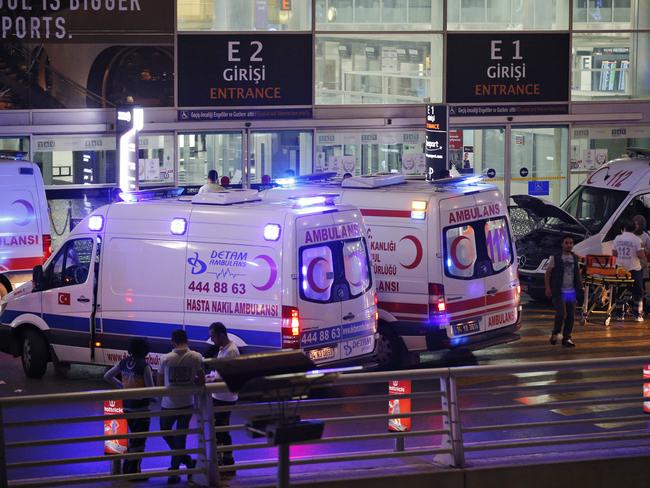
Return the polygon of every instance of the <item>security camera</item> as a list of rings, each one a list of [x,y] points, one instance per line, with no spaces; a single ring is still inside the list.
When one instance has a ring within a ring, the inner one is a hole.
[[[507,119],[508,122],[511,122],[515,119],[511,116],[508,116]]]
[[[245,125],[245,127],[249,128],[250,126],[251,128],[252,123],[250,122],[246,122]]]
[[[390,118],[389,118],[386,120],[386,124],[389,125],[393,124],[392,123],[392,119]]]

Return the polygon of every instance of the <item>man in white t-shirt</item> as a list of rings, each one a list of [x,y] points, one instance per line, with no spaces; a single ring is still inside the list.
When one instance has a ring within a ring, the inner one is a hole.
[[[210,337],[215,346],[206,353],[206,358],[213,358],[222,359],[239,357],[240,352],[236,344],[229,339],[226,327],[222,322],[216,322],[209,325]],[[229,408],[226,410],[214,412],[214,423],[216,428],[229,426],[232,409],[238,399],[238,394],[229,392],[224,392],[220,393],[212,393],[214,408]],[[229,431],[218,431],[216,434],[217,443],[224,446],[228,446],[232,445],[232,439]],[[223,451],[222,464],[226,466],[233,465],[235,462],[232,451]],[[206,377],[206,382],[216,382],[222,380],[218,372],[213,370]]]
[[[172,332],[171,339],[173,350],[163,357],[158,372],[158,386],[175,387],[190,386],[204,383],[205,377],[202,355],[189,349],[186,330],[178,329]],[[162,410],[169,414],[160,417],[160,428],[164,431],[171,431],[176,423],[176,430],[185,430],[189,428],[192,413],[176,413],[172,411],[185,411],[194,407],[194,397],[190,394],[181,394],[162,397],[161,406]],[[193,469],[196,465],[196,460],[192,459],[188,453],[184,455],[172,455],[170,470],[179,470],[182,463],[189,469]],[[179,435],[164,435],[164,439],[172,450],[181,450],[186,448],[186,434]],[[173,473],[168,478],[168,484],[180,484],[180,476]]]
[[[219,184],[218,179],[219,181],[219,176],[217,171],[213,169],[208,172],[208,182],[204,185],[199,188],[198,194],[207,193],[224,192],[227,190]]]
[[[634,234],[635,226],[632,221],[626,221],[623,225],[623,232],[614,239],[612,254],[616,257],[616,262],[617,266],[625,268],[631,273],[634,284],[632,289],[632,293],[634,301],[632,309],[636,322],[643,322],[643,305],[642,301],[643,293],[643,274],[641,261],[645,256],[642,243],[640,238]],[[616,319],[620,321],[624,319],[620,303],[617,307]]]

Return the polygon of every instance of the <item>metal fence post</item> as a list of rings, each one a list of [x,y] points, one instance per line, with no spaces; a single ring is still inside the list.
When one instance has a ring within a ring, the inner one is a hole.
[[[451,427],[451,415],[450,408],[448,379],[446,375],[439,378],[441,397],[440,396],[441,407],[440,409],[446,412],[441,415],[442,421],[442,428],[447,429],[449,433],[442,434],[440,448],[453,449],[453,438],[452,440],[453,431]],[[433,457],[435,462],[446,466],[454,466],[454,459],[452,454],[445,453],[443,454],[437,454]]]
[[[5,442],[4,427],[3,412],[3,408],[0,404],[0,488],[8,488],[7,463]]]
[[[449,385],[448,393],[449,395],[449,410],[451,414],[451,431],[453,455],[454,467],[465,467],[464,447],[460,409],[458,398],[457,383],[456,378],[451,374],[448,379]]]
[[[201,434],[199,436],[199,447],[203,449],[199,454],[199,466],[203,467],[206,479],[205,480],[195,479],[200,484],[204,484],[211,487],[219,486],[218,458],[216,438],[214,422],[214,410],[211,392],[204,388],[203,393],[199,397],[199,417]],[[200,477],[205,476],[201,472]]]

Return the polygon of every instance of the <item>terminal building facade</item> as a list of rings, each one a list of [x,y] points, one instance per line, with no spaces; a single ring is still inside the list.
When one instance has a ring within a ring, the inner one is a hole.
[[[2,1],[0,64],[0,151],[20,151],[41,166],[53,216],[55,237],[65,235],[75,220],[108,201],[120,175],[116,122],[117,107],[136,106],[144,108],[144,125],[137,139],[140,187],[203,185],[208,171],[215,168],[232,185],[253,186],[291,171],[297,175],[326,171],[359,175],[378,172],[424,173],[425,119],[427,104],[445,105],[449,109],[448,164],[463,173],[485,174],[508,195],[533,194],[558,204],[597,166],[624,153],[626,146],[650,147],[650,0],[37,0]]]

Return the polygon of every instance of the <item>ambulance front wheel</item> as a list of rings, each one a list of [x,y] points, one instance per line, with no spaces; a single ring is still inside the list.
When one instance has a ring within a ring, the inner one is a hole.
[[[48,350],[47,343],[43,335],[38,331],[29,329],[23,334],[22,351],[21,359],[23,368],[26,375],[31,378],[42,378],[46,371],[48,360]]]
[[[389,326],[384,322],[380,322],[379,327],[379,336],[377,344],[376,360],[380,368],[386,370],[399,369],[404,365],[405,359],[405,348],[402,341]]]

